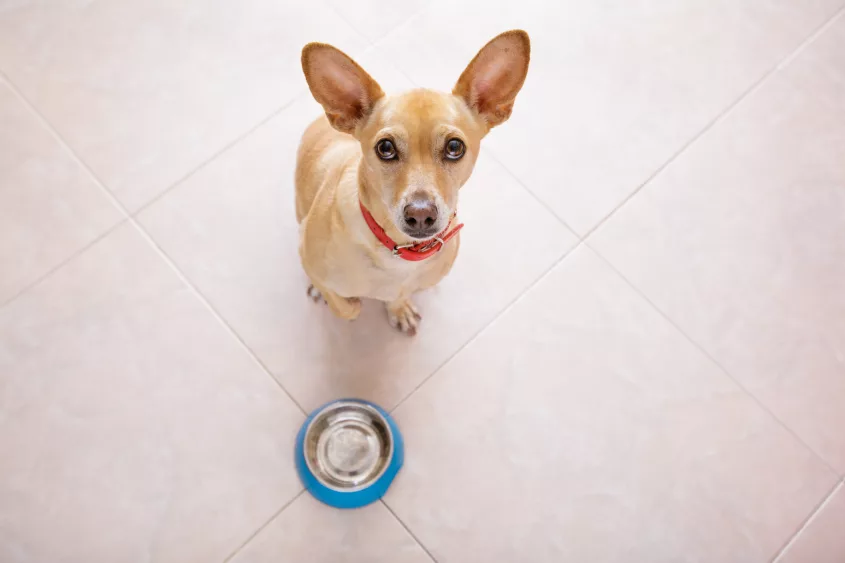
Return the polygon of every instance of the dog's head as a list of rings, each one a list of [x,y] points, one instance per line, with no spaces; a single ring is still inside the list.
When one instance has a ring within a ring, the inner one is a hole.
[[[302,63],[307,82],[314,97],[323,107],[332,126],[342,132],[352,135],[360,142],[363,155],[360,173],[362,189],[367,190],[370,204],[383,206],[379,214],[389,218],[396,228],[412,239],[427,240],[445,229],[457,206],[458,190],[469,178],[478,155],[481,140],[491,128],[507,120],[527,74],[530,50],[529,36],[522,30],[502,33],[484,46],[460,76],[451,94],[422,89],[391,96],[384,94],[376,81],[348,56],[330,45],[311,43],[302,50]]]

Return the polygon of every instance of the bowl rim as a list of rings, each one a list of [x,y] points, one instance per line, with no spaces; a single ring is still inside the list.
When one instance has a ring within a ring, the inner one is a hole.
[[[352,398],[345,398],[328,402],[313,411],[307,418],[299,430],[295,443],[295,465],[300,481],[308,492],[317,500],[331,507],[342,509],[355,509],[374,503],[384,496],[402,467],[404,462],[404,442],[400,431],[396,423],[387,411],[376,404],[369,401]],[[339,490],[327,487],[310,471],[306,463],[304,452],[305,431],[314,417],[332,404],[346,401],[367,405],[377,411],[386,421],[392,436],[393,448],[393,454],[386,466],[386,470],[375,480],[365,487],[358,490],[341,489]]]
[[[303,453],[308,470],[321,485],[329,489],[342,493],[353,493],[367,488],[381,479],[390,466],[394,452],[394,439],[392,430],[386,418],[376,406],[367,402],[345,399],[341,399],[324,405],[310,416],[305,429],[306,442],[314,426],[323,416],[327,416],[330,410],[339,410],[345,406],[350,405],[357,407],[363,407],[369,412],[377,417],[383,425],[387,433],[388,443],[388,450],[383,464],[378,473],[365,483],[352,487],[338,487],[331,484],[317,472],[310,459],[305,453],[305,441],[303,445]]]

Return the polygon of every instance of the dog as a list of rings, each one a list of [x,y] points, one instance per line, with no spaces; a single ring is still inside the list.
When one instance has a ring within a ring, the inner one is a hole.
[[[360,314],[362,297],[384,302],[390,324],[407,335],[416,334],[421,317],[411,299],[414,293],[434,286],[449,273],[459,251],[461,225],[457,218],[458,192],[472,174],[482,140],[491,129],[507,120],[527,74],[530,56],[530,42],[526,31],[514,30],[500,34],[485,45],[464,70],[450,94],[422,88],[395,95],[385,95],[376,81],[348,56],[331,45],[312,42],[303,48],[301,62],[310,92],[326,112],[306,129],[298,150],[295,177],[297,220],[300,226],[300,259],[311,284],[307,294],[316,301],[325,300],[334,315],[352,321]]]

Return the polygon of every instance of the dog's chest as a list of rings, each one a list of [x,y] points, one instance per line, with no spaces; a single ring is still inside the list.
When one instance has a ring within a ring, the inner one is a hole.
[[[407,297],[416,292],[437,284],[449,271],[456,255],[457,241],[451,242],[448,246],[441,252],[425,260],[413,262],[380,250],[374,255],[362,252],[338,269],[338,276],[331,281],[339,294],[352,297],[361,297],[386,301],[393,301]]]

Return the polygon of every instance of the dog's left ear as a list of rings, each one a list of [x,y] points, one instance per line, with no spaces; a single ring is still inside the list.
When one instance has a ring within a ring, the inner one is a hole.
[[[460,97],[483,118],[490,128],[502,123],[509,118],[517,94],[520,90],[526,77],[530,58],[530,42],[527,32],[520,30],[512,30],[499,35],[486,44],[479,52],[464,71],[453,89],[453,94]]]

